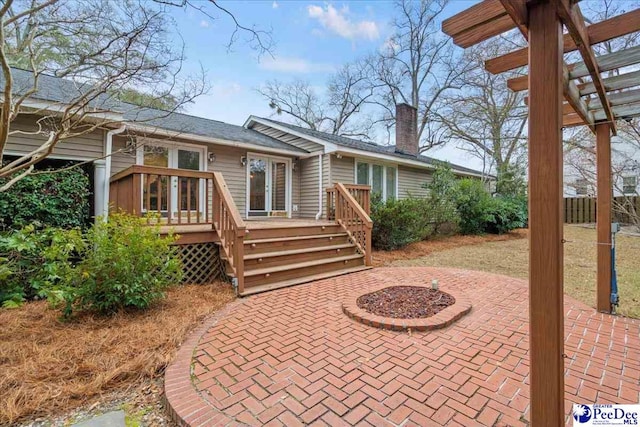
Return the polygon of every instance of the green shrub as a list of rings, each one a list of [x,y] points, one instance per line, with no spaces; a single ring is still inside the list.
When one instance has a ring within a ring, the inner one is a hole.
[[[488,233],[501,234],[526,225],[527,220],[526,197],[514,197],[510,198],[502,197],[492,198],[481,181],[472,179],[464,179],[459,181],[456,193],[456,200],[457,210],[460,216],[460,231],[464,234],[479,234]]]
[[[79,230],[63,230],[54,228],[38,229],[31,224],[21,229],[0,237],[0,303],[6,307],[14,307],[26,300],[36,298],[47,298],[53,302],[60,301],[66,294],[65,288],[72,273],[74,262],[85,247],[85,243]]]
[[[466,178],[459,180],[456,190],[456,208],[460,217],[459,227],[462,234],[481,234],[486,232],[486,224],[492,220],[493,200],[481,181],[476,179]]]
[[[405,246],[410,243],[424,239],[433,232],[433,228],[428,200],[418,198],[410,198],[399,200],[388,200],[385,204],[378,195],[372,199],[371,218],[373,222],[372,239],[372,246],[377,249],[386,250],[392,250]]]
[[[108,222],[99,221],[87,232],[86,237],[88,248],[79,264],[75,269],[71,282],[73,291],[67,300],[66,315],[74,308],[95,310],[105,314],[126,308],[136,308],[143,309],[164,296],[164,291],[167,287],[180,281],[181,275],[181,268],[176,246],[172,246],[178,237],[172,235],[160,237],[160,225],[152,226],[144,225],[140,218],[123,214],[110,215]]]
[[[432,223],[434,228],[432,233],[437,234],[441,233],[443,226],[448,227],[450,231],[455,231],[460,221],[460,216],[457,210],[456,201],[457,179],[447,163],[442,162],[437,165],[432,177],[432,181],[425,185],[429,192],[427,199]]]
[[[89,209],[90,188],[89,177],[81,167],[71,169],[28,176],[18,181],[8,190],[0,193],[0,228],[18,229],[33,223],[39,224],[43,226],[67,228],[84,227],[88,224],[90,214]]]

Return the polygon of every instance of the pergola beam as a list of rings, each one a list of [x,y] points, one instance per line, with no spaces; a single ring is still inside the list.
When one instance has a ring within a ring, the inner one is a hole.
[[[632,11],[622,14],[586,27],[586,32],[592,45],[603,42],[635,32],[640,28],[640,8]],[[528,64],[529,48],[522,48],[517,50],[495,58],[485,61],[485,68],[493,74],[497,74],[525,66]],[[574,51],[578,49],[571,35],[567,33],[564,37],[564,52],[566,53]]]
[[[627,104],[615,106],[611,107],[616,118],[631,118],[640,116],[640,103],[634,103],[632,104]],[[595,121],[603,121],[607,119],[605,112],[602,110],[596,110],[592,112]]]
[[[597,93],[603,109],[605,113],[613,134],[616,135],[616,126],[611,106],[609,102],[596,58],[589,39],[583,17],[578,4],[571,4],[569,0],[555,0],[556,8],[561,19],[564,23],[567,29],[569,34],[573,39],[583,59],[586,68],[596,88]],[[580,95],[577,86],[575,95],[580,101]],[[594,123],[587,121],[588,125]],[[575,110],[581,115],[581,111]]]
[[[640,70],[631,72],[615,76],[604,78],[603,82],[607,91],[611,91],[624,89],[633,87],[640,86]],[[580,95],[582,96],[596,93],[595,85],[591,82],[588,83],[578,84],[580,91]]]
[[[640,88],[631,90],[609,94],[608,98],[610,105],[615,106],[621,106],[625,104],[632,104],[640,101]],[[603,109],[600,99],[594,99],[589,103],[588,108],[591,110],[596,110]]]
[[[640,46],[637,46],[612,53],[599,56],[597,60],[600,72],[605,72],[640,63]],[[570,79],[575,79],[588,76],[590,75],[589,66],[584,62],[574,63],[570,73]]]
[[[585,125],[589,126],[592,131],[595,132],[595,126],[594,128],[595,119],[594,114],[588,110],[587,103],[579,96],[579,90],[574,82],[568,78],[569,72],[568,67],[563,63],[562,71],[563,71],[562,77],[563,81],[563,91],[564,97],[578,115],[582,118]]]
[[[520,1],[504,0],[500,0],[504,8],[520,31],[524,38],[528,40],[528,11],[525,2]]]

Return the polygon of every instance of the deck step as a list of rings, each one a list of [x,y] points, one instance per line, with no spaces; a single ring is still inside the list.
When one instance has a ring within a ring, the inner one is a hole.
[[[259,286],[292,279],[297,279],[322,273],[340,270],[353,267],[364,266],[364,257],[360,254],[352,254],[352,255],[333,257],[322,259],[316,259],[308,261],[251,270],[245,269],[245,289],[255,286]]]
[[[286,280],[269,284],[256,286],[247,289],[239,296],[246,296],[282,288],[293,286],[310,282],[348,274],[370,269],[373,267],[359,266],[319,274]]]
[[[338,245],[350,243],[349,237],[347,233],[330,233],[332,234],[313,235],[290,237],[274,238],[251,240],[245,240],[244,245],[244,250],[245,256],[255,254],[300,249],[305,249],[314,248],[320,246]]]
[[[293,226],[284,227],[262,228],[249,229],[248,228],[244,238],[250,240],[276,238],[293,237],[328,234],[334,234],[342,231],[342,227],[337,224],[318,224],[316,225],[304,225],[292,227]]]
[[[357,248],[351,242],[338,245],[320,246],[287,250],[276,251],[252,254],[244,256],[245,266],[245,273],[257,269],[286,265],[290,266],[295,264],[322,259],[330,259],[342,256],[353,255],[357,253]]]
[[[244,259],[247,260],[263,258],[284,256],[307,253],[318,252],[328,250],[342,249],[346,248],[353,247],[353,244],[345,243],[346,244],[324,246],[309,248],[287,250],[279,251],[269,252],[258,254],[245,255]]]

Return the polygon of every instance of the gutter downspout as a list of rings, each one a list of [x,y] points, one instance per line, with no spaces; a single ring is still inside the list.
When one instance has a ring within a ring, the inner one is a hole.
[[[109,193],[112,159],[113,136],[121,133],[126,130],[126,125],[122,125],[120,128],[108,131],[106,135],[105,154],[105,177],[103,194],[104,196],[104,210],[102,214],[103,221],[107,219],[109,211]]]
[[[315,217],[315,220],[319,220],[321,218],[323,211],[322,207],[323,199],[323,187],[322,189],[323,181],[323,154],[319,154],[318,156],[319,168],[319,191],[318,195],[319,209]]]

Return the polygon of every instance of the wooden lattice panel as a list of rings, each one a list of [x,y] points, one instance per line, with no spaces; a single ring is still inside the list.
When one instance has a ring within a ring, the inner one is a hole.
[[[208,284],[218,279],[224,279],[224,267],[219,254],[218,246],[213,243],[201,243],[197,244],[180,245],[180,250],[183,272],[182,284]]]

